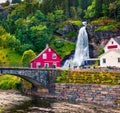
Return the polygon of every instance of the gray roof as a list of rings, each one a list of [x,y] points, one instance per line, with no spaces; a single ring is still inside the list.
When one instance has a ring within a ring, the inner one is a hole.
[[[116,38],[113,39],[120,45],[120,36]]]

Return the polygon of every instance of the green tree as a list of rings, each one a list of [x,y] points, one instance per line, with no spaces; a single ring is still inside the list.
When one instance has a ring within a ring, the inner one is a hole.
[[[19,49],[17,49],[20,54],[22,54],[26,51],[30,49],[33,50],[34,50],[34,46],[31,44],[24,44],[20,46],[19,45]]]
[[[9,62],[7,58],[5,53],[1,51],[0,52],[0,66],[8,66]]]
[[[35,51],[29,50],[28,50],[24,52],[22,58],[22,64],[24,67],[28,67],[30,65],[30,61],[37,56],[36,55],[34,52]]]
[[[6,42],[6,38],[10,36],[10,34],[6,32],[6,31],[1,25],[0,27],[0,46],[2,47],[6,47],[7,46]]]
[[[116,2],[111,3],[109,5],[109,9],[111,13],[111,15],[114,17],[115,21],[117,17],[116,8],[117,10],[117,6]]]
[[[6,38],[5,43],[6,41],[6,46],[11,49],[13,50],[17,50],[20,46],[21,44],[19,40],[17,39],[16,38],[14,35],[10,35],[10,36]]]
[[[55,15],[52,13],[48,13],[47,16],[46,20],[48,21],[46,23],[47,25],[50,29],[51,30],[55,28]]]
[[[45,46],[49,41],[49,32],[46,26],[42,25],[38,25],[40,26],[34,26],[30,28],[30,37],[35,48],[35,51],[39,52],[43,50]]]
[[[29,28],[28,30],[29,21],[27,19],[19,18],[19,19],[15,21],[16,28],[15,33],[16,37],[20,40],[21,44],[23,44],[30,43],[29,36]]]
[[[88,7],[86,11],[85,18],[90,19],[92,19],[97,18],[102,16],[102,12],[101,14],[102,10],[102,6],[103,0],[93,0],[92,4]]]
[[[21,3],[21,0],[12,0],[13,5],[15,3]]]

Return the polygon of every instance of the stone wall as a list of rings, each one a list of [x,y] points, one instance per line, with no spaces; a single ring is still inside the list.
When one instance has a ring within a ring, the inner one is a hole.
[[[116,104],[116,100],[119,99],[120,99],[120,85],[117,85],[113,86],[92,84],[91,85],[87,84],[83,85],[79,84],[62,84],[58,83],[56,84],[55,85],[55,94],[58,96],[62,98],[64,98],[70,101],[75,102],[87,102],[100,104],[105,105],[115,106]]]

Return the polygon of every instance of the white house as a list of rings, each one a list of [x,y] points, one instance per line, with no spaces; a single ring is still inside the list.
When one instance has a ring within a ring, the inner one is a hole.
[[[100,67],[110,67],[108,66],[113,67],[113,66],[116,67],[120,67],[120,36],[116,38],[111,38],[108,42],[104,48],[105,53],[103,54],[99,57],[100,61]]]

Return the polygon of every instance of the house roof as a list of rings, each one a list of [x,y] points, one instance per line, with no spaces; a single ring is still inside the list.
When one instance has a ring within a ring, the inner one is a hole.
[[[113,39],[120,45],[120,36],[116,38]]]
[[[99,58],[106,55],[107,54],[111,52],[115,52],[119,54],[120,54],[120,49],[114,49],[116,50],[111,50],[106,52],[103,54],[99,56]]]
[[[54,50],[49,46],[47,45],[46,47],[38,56],[31,60],[31,63],[33,61],[43,54],[46,50],[50,48],[50,49],[56,53],[58,57],[59,56],[61,59],[60,55],[57,54],[55,50]]]

